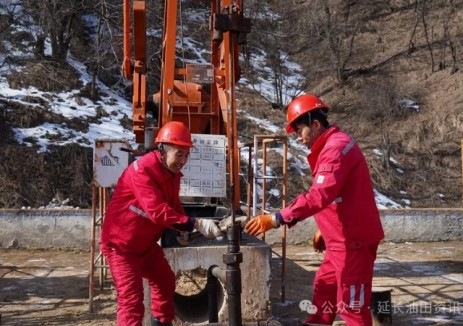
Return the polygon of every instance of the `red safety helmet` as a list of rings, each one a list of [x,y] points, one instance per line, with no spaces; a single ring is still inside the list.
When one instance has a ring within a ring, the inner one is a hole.
[[[180,146],[189,147],[194,147],[191,138],[191,134],[189,130],[182,122],[176,121],[169,121],[160,129],[157,135],[155,142],[158,143],[168,143]]]
[[[316,96],[310,94],[306,94],[298,97],[291,101],[288,106],[287,113],[287,117],[288,123],[286,127],[287,133],[293,133],[295,130],[291,124],[304,114],[310,111],[321,109],[329,110],[328,106]]]

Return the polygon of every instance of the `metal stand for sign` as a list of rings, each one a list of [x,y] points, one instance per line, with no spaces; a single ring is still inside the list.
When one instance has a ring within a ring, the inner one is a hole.
[[[127,150],[131,150],[127,140],[101,139],[103,140],[96,140],[94,145],[93,168],[94,171],[92,183],[92,223],[90,245],[90,260],[89,283],[89,311],[93,313],[94,307],[95,273],[99,269],[99,289],[103,291],[104,282],[107,277],[108,271],[108,267],[98,245],[105,214],[109,203],[110,189],[115,186],[121,174],[127,167],[129,163],[129,154]]]
[[[89,312],[93,312],[93,306],[94,290],[95,286],[94,281],[94,277],[96,269],[99,269],[99,288],[101,292],[103,290],[104,282],[107,276],[107,266],[105,263],[105,258],[96,246],[100,233],[109,199],[109,189],[105,187],[100,187],[92,186],[92,223],[91,236],[90,259],[89,288]]]

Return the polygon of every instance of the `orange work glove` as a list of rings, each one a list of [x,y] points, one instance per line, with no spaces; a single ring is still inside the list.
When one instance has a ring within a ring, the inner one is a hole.
[[[273,228],[277,228],[281,225],[280,224],[276,218],[275,215],[258,215],[249,221],[245,226],[245,230],[246,230],[248,234],[255,236],[259,235]]]
[[[321,253],[325,251],[326,250],[326,246],[322,235],[320,231],[321,230],[317,230],[314,235],[313,240],[313,247],[315,251],[316,252]]]

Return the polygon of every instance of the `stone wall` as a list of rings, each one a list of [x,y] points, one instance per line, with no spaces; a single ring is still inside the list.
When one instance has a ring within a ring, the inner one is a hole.
[[[54,248],[67,248],[90,249],[90,244],[92,224],[91,210],[64,210],[55,209],[51,210],[0,210],[0,246],[4,248],[15,247]],[[463,240],[463,209],[427,209],[413,210],[380,210],[382,220],[386,235],[385,240],[395,242],[406,242]],[[310,218],[287,230],[287,244],[300,244],[310,241],[317,227],[313,219]],[[269,231],[266,235],[266,243],[273,244],[281,242],[281,229]]]

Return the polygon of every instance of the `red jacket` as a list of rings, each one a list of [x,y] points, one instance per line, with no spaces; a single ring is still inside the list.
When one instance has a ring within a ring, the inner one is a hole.
[[[291,204],[280,211],[283,220],[290,225],[313,215],[322,234],[328,249],[335,250],[341,250],[357,248],[364,245],[377,244],[384,238],[384,234],[378,210],[375,201],[373,189],[367,164],[360,148],[352,138],[336,126],[332,126],[325,131],[315,142],[312,147],[308,159],[312,171],[313,181],[312,185],[308,191],[297,196]]]
[[[174,224],[182,224],[188,222],[189,218],[185,214],[179,198],[179,194],[181,173],[173,174],[163,166],[159,151],[153,151],[143,156],[128,166],[119,179],[111,198],[104,220],[100,243],[103,246],[117,247],[121,251],[141,254],[149,247],[151,243],[159,240],[164,230]]]

